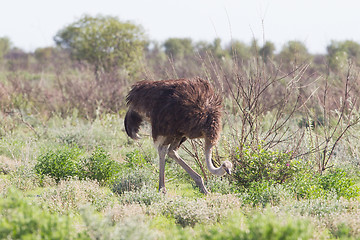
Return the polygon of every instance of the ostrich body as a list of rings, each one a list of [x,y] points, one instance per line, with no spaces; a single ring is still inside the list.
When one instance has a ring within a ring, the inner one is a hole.
[[[126,131],[129,136],[134,139],[138,139],[138,131],[143,120],[150,122],[152,130],[152,137],[158,149],[159,159],[159,190],[165,192],[165,158],[166,154],[180,164],[192,178],[203,193],[208,193],[201,176],[196,172],[178,155],[177,151],[182,143],[188,139],[201,138],[205,138],[205,159],[207,167],[212,174],[219,176],[230,173],[232,166],[231,161],[225,161],[218,169],[214,166],[211,159],[212,153],[212,148],[217,142],[219,138],[221,130],[222,101],[220,96],[215,93],[213,88],[208,81],[198,78],[190,79],[165,80],[161,81],[142,81],[133,85],[126,98],[128,109],[124,122]]]

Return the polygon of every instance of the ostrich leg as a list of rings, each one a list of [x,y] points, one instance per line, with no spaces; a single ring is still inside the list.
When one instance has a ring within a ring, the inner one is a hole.
[[[159,163],[159,191],[161,191],[164,193],[166,192],[165,183],[165,157],[167,152],[168,146],[166,145],[160,145],[159,147],[158,145]]]
[[[202,177],[189,166],[178,154],[177,151],[181,143],[181,140],[180,140],[172,143],[169,148],[168,155],[170,157],[174,159],[180,166],[186,170],[186,171],[191,177],[195,182],[200,189],[201,192],[207,195],[209,193],[206,188],[203,181]]]

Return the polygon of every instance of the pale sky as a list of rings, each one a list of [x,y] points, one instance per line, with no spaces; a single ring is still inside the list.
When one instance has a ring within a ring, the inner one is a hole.
[[[233,39],[249,43],[253,37],[258,38],[260,45],[264,39],[274,42],[278,51],[284,43],[293,40],[303,41],[311,53],[325,53],[327,45],[333,40],[353,40],[360,43],[360,0],[354,0],[216,0],[75,0],[3,0],[0,9],[0,37],[8,36],[14,45],[27,51],[32,51],[39,47],[54,46],[53,38],[57,31],[80,18],[84,14],[94,15],[98,14],[115,16],[124,21],[130,20],[143,26],[149,39],[161,42],[171,37],[189,37],[196,41],[202,40],[211,41],[218,37],[222,39],[224,44]]]

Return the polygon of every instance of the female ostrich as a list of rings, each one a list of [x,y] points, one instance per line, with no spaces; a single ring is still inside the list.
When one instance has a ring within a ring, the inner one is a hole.
[[[126,131],[129,136],[134,139],[138,139],[138,131],[143,120],[150,122],[152,130],[152,137],[158,149],[159,159],[159,191],[165,191],[165,158],[166,154],[173,159],[184,168],[204,194],[208,193],[201,176],[197,173],[178,155],[177,151],[182,143],[187,139],[201,138],[205,138],[205,158],[206,164],[210,172],[215,175],[220,176],[231,172],[232,164],[230,161],[226,161],[218,168],[214,167],[211,159],[212,153],[212,148],[218,141],[221,130],[222,101],[220,96],[215,93],[213,88],[208,81],[198,78],[186,79],[155,81],[142,81],[135,84],[128,94],[126,100],[129,108],[124,121]]]

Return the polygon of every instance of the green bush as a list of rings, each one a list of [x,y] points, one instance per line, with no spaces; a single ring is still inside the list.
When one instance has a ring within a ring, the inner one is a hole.
[[[79,158],[82,153],[81,150],[75,147],[71,148],[66,146],[54,151],[51,150],[39,156],[36,163],[35,168],[36,173],[42,176],[48,175],[53,178],[58,182],[61,180],[71,177],[79,176],[81,172],[81,168]]]
[[[109,154],[105,152],[105,150],[101,148],[97,148],[92,154],[89,158],[84,158],[81,166],[82,168],[82,174],[81,178],[87,178],[92,180],[96,180],[102,183],[106,182],[111,179],[115,174],[119,172],[120,166],[118,163],[113,160],[111,160]]]
[[[222,177],[224,178],[215,177],[211,177],[205,183],[208,190],[213,193],[229,194],[233,192],[234,192],[234,190],[231,183],[230,183],[228,178]]]
[[[80,158],[83,154],[79,148],[65,146],[55,151],[51,150],[39,156],[35,168],[35,172],[43,178],[46,176],[53,178],[57,183],[61,181],[72,177],[76,177],[79,179],[86,179],[97,180],[98,182],[103,184],[110,180],[120,170],[120,165],[112,159],[111,161],[109,154],[105,152],[102,148],[96,148],[92,153],[90,157],[86,157]]]
[[[347,199],[348,199],[359,196],[360,194],[360,189],[356,186],[355,185],[355,181],[350,177],[348,175],[344,170],[337,168],[334,169],[320,176],[319,183],[322,189],[323,189],[327,192],[331,192],[331,191],[335,192],[338,197],[343,197]]]
[[[11,190],[7,198],[0,199],[0,213],[1,217],[0,224],[0,238],[3,239],[77,239],[89,239],[85,234],[75,234],[75,230],[72,223],[70,221],[68,216],[59,216],[56,214],[51,214],[48,212],[43,210],[39,207],[24,200],[24,198],[17,192]]]
[[[322,174],[310,172],[304,172],[296,176],[292,182],[288,183],[287,187],[296,194],[297,198],[313,199],[321,197],[324,198],[331,197],[335,194],[337,198],[343,197],[349,199],[355,197],[360,196],[360,191],[359,187],[355,186],[355,182],[344,170],[337,168],[325,172]]]
[[[126,163],[123,165],[128,168],[142,167],[148,165],[148,163],[144,156],[141,154],[139,150],[135,150],[126,154],[126,160],[125,158]]]
[[[282,202],[280,201],[287,198],[288,199],[292,197],[291,192],[283,186],[284,185],[278,184],[274,185],[268,182],[264,181],[265,182],[261,182],[257,183],[257,182],[252,183],[250,187],[245,190],[244,192],[239,195],[240,198],[244,204],[250,204],[254,206],[256,205],[260,205],[264,207],[268,204],[275,205],[277,205]]]
[[[283,183],[288,180],[292,178],[298,170],[297,166],[297,162],[291,159],[291,154],[277,151],[266,150],[259,146],[255,150],[250,148],[245,148],[241,154],[239,150],[235,156],[235,161],[238,163],[234,172],[235,184],[240,188],[246,188],[250,187],[252,183],[266,181],[272,184],[278,184]]]

